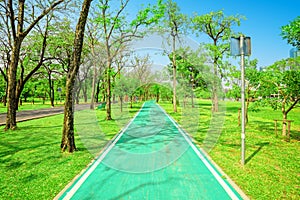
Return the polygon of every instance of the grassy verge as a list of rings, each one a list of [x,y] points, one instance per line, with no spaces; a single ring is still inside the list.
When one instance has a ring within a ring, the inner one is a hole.
[[[94,157],[86,148],[84,143],[80,139],[78,134],[75,135],[76,139],[76,146],[80,150],[72,154],[60,152],[60,144],[62,127],[63,115],[57,115],[55,116],[18,123],[18,129],[15,131],[10,131],[4,132],[2,127],[0,127],[1,140],[0,141],[0,193],[0,199],[52,199],[83,169],[87,166]],[[124,115],[130,117],[128,118],[116,119],[112,121],[105,121],[105,110],[97,110],[98,121],[102,130],[106,135],[107,139],[111,139],[120,129],[122,124],[126,124],[128,119],[139,109],[140,104],[136,104],[133,109],[127,109]],[[120,112],[117,105],[113,107],[115,113]]]
[[[266,107],[262,108],[257,112],[249,112],[249,122],[246,129],[246,165],[241,167],[240,160],[240,128],[238,125],[238,109],[241,105],[236,102],[226,102],[226,108],[225,119],[221,133],[214,147],[209,153],[213,159],[240,187],[251,199],[298,199],[300,192],[300,157],[299,153],[300,147],[300,109],[292,110],[288,117],[296,121],[292,123],[291,130],[291,138],[290,142],[286,142],[284,138],[280,136],[276,139],[274,131],[274,123],[273,119],[281,119],[281,111],[274,111],[270,108]],[[210,101],[200,101],[196,107],[200,113],[200,118],[195,123],[198,127],[197,131],[189,132],[201,147],[202,147],[211,125],[211,105]],[[180,112],[185,109],[181,107],[178,113],[172,112],[172,105],[164,103],[160,104],[180,123],[184,120]],[[196,119],[190,119],[191,122]]]

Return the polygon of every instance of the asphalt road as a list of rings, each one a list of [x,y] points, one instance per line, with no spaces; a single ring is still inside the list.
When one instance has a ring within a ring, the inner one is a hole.
[[[17,112],[17,122],[20,122],[34,119],[41,118],[54,115],[61,114],[64,112],[64,107],[62,106],[58,107],[56,107],[44,109],[33,110],[21,111]],[[80,105],[75,105],[75,110],[80,110],[89,109],[90,105],[91,104],[78,104]],[[0,114],[0,126],[2,126],[6,124],[6,113],[2,113],[4,114]]]

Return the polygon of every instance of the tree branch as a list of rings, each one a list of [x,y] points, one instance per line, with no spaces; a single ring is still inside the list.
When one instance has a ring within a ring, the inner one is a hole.
[[[50,7],[46,9],[32,22],[29,26],[22,34],[23,37],[25,37],[34,27],[41,19],[51,11],[55,9],[55,7],[56,7],[60,4],[66,0],[59,0],[55,2],[51,5],[50,6]]]

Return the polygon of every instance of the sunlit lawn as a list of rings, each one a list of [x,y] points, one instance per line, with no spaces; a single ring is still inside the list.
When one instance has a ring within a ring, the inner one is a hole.
[[[4,126],[0,127],[0,133],[1,137],[0,144],[0,199],[52,199],[79,173],[91,162],[95,155],[93,151],[89,147],[81,137],[83,136],[76,134],[76,145],[79,150],[72,154],[68,153],[61,153],[60,148],[63,115],[57,115],[55,116],[18,123],[18,130],[3,132]],[[128,122],[130,117],[126,121],[125,117],[121,120],[114,120],[109,122],[105,121],[105,110],[97,110],[96,112],[102,133],[104,133],[107,141],[113,137],[121,129],[121,125]],[[132,109],[125,111],[127,116],[131,116],[139,109],[141,104],[138,104]],[[120,109],[115,105],[113,114]]]
[[[249,123],[246,129],[246,166],[240,165],[241,151],[241,132],[238,123],[238,109],[241,105],[236,102],[227,102],[225,117],[220,136],[215,145],[209,153],[212,158],[240,187],[251,199],[299,199],[300,191],[300,157],[299,153],[300,149],[300,109],[298,108],[289,114],[288,118],[294,120],[291,127],[291,141],[287,143],[280,133],[278,138],[275,137],[274,128],[274,119],[282,119],[281,111],[274,111],[270,108],[266,107],[262,108],[257,112],[249,112]],[[198,127],[197,131],[189,132],[195,139],[199,146],[205,148],[205,143],[211,125],[211,101],[201,101],[196,110],[200,111],[200,118],[196,119],[189,119]],[[187,129],[191,126],[185,127],[185,123],[181,123],[183,119],[180,113],[185,108],[181,108],[179,113],[173,113],[171,104],[163,104],[162,106]]]
[[[298,199],[300,192],[300,159],[299,155],[300,145],[300,108],[289,113],[289,119],[296,120],[292,124],[290,142],[286,142],[284,137],[275,138],[273,119],[281,119],[280,111],[274,111],[269,108],[261,108],[259,112],[250,112],[246,133],[246,166],[240,166],[240,128],[238,124],[238,114],[239,102],[227,102],[226,111],[223,119],[222,115],[215,116],[212,122],[211,117],[211,101],[201,100],[194,109],[187,107],[178,107],[178,113],[172,112],[172,105],[168,103],[160,103],[193,137],[199,146],[207,149],[213,159],[240,187],[251,199]],[[19,123],[16,131],[4,132],[2,127],[0,127],[1,138],[0,143],[0,199],[52,199],[83,169],[91,162],[100,149],[93,150],[88,142],[82,138],[81,134],[76,134],[76,145],[79,151],[72,154],[60,152],[60,145],[63,115],[58,115],[50,117]],[[124,108],[122,114],[118,105],[113,106],[113,121],[105,121],[105,110],[96,110],[96,120],[85,121],[80,123],[100,124],[100,131],[104,136],[105,143],[100,143],[103,147],[107,141],[115,136],[125,124],[129,121],[142,104],[136,104],[133,109]],[[93,134],[94,140],[90,140],[94,145],[97,140],[98,134]],[[214,131],[220,131],[220,137],[214,136]],[[80,131],[80,127],[76,126],[76,131]],[[206,141],[214,141],[215,145]]]

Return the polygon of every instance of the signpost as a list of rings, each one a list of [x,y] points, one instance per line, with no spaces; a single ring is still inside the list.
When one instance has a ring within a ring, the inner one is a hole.
[[[246,140],[245,125],[246,120],[245,111],[245,72],[244,61],[244,57],[247,56],[251,55],[251,41],[250,37],[246,37],[242,35],[238,38],[231,37],[231,55],[234,56],[241,56],[241,64],[240,62],[241,68],[241,101],[242,111],[241,130],[241,164],[244,165],[245,163],[245,138]]]

